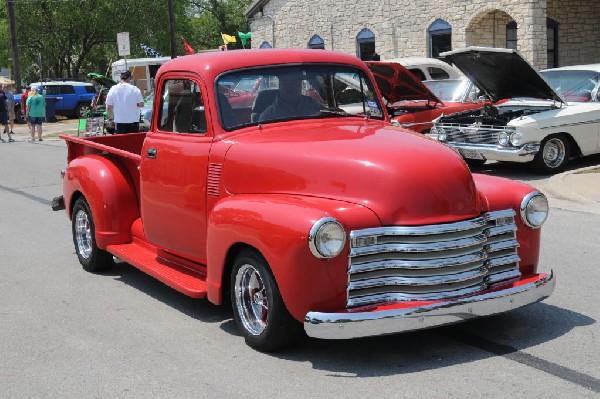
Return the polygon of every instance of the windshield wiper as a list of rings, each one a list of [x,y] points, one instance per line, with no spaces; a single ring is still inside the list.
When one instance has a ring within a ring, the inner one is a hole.
[[[340,116],[358,116],[356,115],[347,113],[347,112],[341,109],[321,109],[320,112],[322,114],[328,114]]]

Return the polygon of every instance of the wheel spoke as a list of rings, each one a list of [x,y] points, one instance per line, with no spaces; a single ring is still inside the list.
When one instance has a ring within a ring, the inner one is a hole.
[[[265,329],[267,320],[268,310],[268,303],[266,289],[260,274],[252,265],[246,264],[241,267],[236,275],[235,290],[235,296],[237,309],[242,322],[247,330],[254,335],[259,335]]]

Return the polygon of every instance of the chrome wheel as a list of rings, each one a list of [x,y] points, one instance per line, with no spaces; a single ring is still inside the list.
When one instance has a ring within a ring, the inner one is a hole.
[[[80,209],[75,216],[75,227],[74,232],[77,245],[77,251],[83,259],[89,259],[92,252],[92,242],[91,229],[87,213]]]
[[[86,200],[83,197],[76,200],[73,207],[72,228],[72,235],[76,253],[81,264],[84,270],[91,272],[97,272],[111,267],[114,263],[112,255],[106,251],[97,247],[95,239],[95,225],[92,212]]]
[[[559,138],[551,138],[545,143],[543,150],[543,160],[546,165],[551,168],[555,168],[561,165],[565,161],[566,155],[566,147],[563,141]]]
[[[249,264],[244,264],[239,269],[235,278],[235,301],[238,313],[242,323],[247,331],[253,335],[260,335],[265,329],[267,325],[267,319],[269,308],[267,293],[262,277],[256,268]]]

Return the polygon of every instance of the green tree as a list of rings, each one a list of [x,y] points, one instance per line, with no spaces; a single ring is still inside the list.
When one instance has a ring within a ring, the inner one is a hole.
[[[194,39],[200,48],[208,49],[217,47],[223,44],[221,33],[237,36],[237,31],[247,32],[250,26],[244,16],[244,10],[253,2],[250,0],[191,0],[191,12],[198,17],[191,21],[193,28]],[[241,48],[241,44],[239,40],[234,47]]]

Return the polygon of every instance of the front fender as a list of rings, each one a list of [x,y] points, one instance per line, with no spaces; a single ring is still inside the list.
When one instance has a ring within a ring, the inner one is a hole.
[[[213,209],[209,217],[207,242],[208,248],[207,271],[208,299],[215,303],[221,303],[223,293],[228,287],[230,275],[227,271],[227,256],[234,246],[241,244],[257,249],[268,262],[288,310],[297,320],[302,321],[309,310],[335,310],[345,306],[348,277],[348,242],[340,255],[330,260],[319,259],[312,255],[308,246],[309,231],[315,222],[323,217],[334,217],[343,225],[347,233],[354,229],[380,226],[379,218],[370,210],[359,205],[328,199],[287,195],[238,195],[221,200]]]
[[[83,195],[89,204],[95,224],[97,247],[104,249],[108,245],[131,242],[131,225],[139,216],[139,208],[134,183],[126,168],[120,163],[116,157],[108,155],[84,155],[76,158],[69,163],[63,182],[63,194],[68,215],[72,218],[72,207],[79,194]]]
[[[539,259],[539,251],[540,245],[541,229],[533,229],[524,224],[520,216],[520,208],[521,202],[526,195],[533,191],[538,191],[535,188],[526,184],[499,177],[479,174],[473,174],[473,176],[477,189],[487,203],[487,210],[492,211],[512,208],[516,212],[515,221],[518,229],[517,236],[519,243],[518,253],[521,259],[519,266],[522,274],[525,275],[536,273]]]

